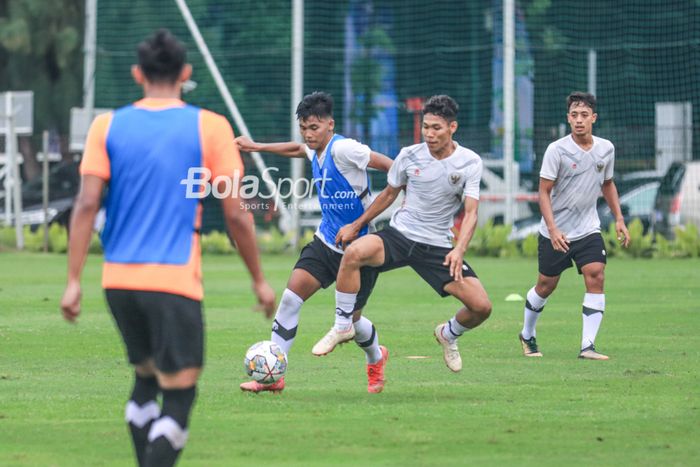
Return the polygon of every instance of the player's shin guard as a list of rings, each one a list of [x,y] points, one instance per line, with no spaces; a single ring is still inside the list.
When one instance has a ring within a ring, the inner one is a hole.
[[[148,441],[148,433],[154,420],[160,416],[160,408],[156,400],[159,391],[159,387],[155,376],[146,377],[142,377],[136,374],[133,390],[130,399],[127,403],[125,417],[131,434],[135,452],[139,466],[143,466],[146,446]]]
[[[536,335],[536,323],[548,299],[539,296],[536,292],[534,287],[532,287],[527,294],[526,302],[524,310],[524,321],[521,333],[522,337],[527,340]]]
[[[382,359],[382,355],[376,330],[372,322],[363,316],[353,324],[356,332],[354,340],[357,344],[366,354],[366,359],[368,364],[374,364],[378,362]]]
[[[596,337],[602,321],[605,308],[605,294],[586,293],[584,296],[582,311],[582,339],[581,348],[583,349],[594,345]]]
[[[336,290],[336,313],[334,326],[338,331],[342,331],[346,330],[352,326],[352,318],[357,297],[357,293],[346,293]]]
[[[301,298],[289,289],[285,289],[282,295],[274,320],[272,327],[271,340],[279,345],[287,355],[293,344],[297,331],[298,326],[300,309],[304,302]]]
[[[170,467],[174,465],[180,452],[184,449],[188,436],[187,428],[189,417],[196,393],[196,386],[185,389],[163,389],[163,406],[161,416],[153,423],[149,432],[144,465],[146,467]]]

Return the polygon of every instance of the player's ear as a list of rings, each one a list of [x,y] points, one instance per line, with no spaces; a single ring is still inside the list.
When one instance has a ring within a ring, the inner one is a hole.
[[[132,65],[131,68],[131,73],[132,77],[137,84],[141,86],[143,86],[145,82],[145,77],[142,70],[141,69],[138,65]]]
[[[183,68],[179,77],[179,83],[183,83],[190,79],[192,75],[192,71],[193,69],[191,64],[187,63],[183,66]]]
[[[451,122],[450,121],[449,128],[452,136],[457,130],[458,126],[458,122],[456,120]]]
[[[335,130],[334,129],[335,123],[333,118],[330,118],[329,121],[329,129],[331,132]]]
[[[592,123],[595,123],[597,119],[597,113],[593,113],[592,116]]]

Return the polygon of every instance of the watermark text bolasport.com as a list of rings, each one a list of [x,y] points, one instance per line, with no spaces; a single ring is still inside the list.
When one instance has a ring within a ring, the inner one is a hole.
[[[186,199],[201,199],[211,195],[219,199],[230,197],[239,197],[243,199],[275,199],[275,205],[278,200],[286,200],[292,197],[299,199],[312,197],[314,185],[320,181],[319,197],[327,198],[325,186],[331,180],[324,169],[322,178],[307,179],[303,178],[295,180],[288,177],[279,177],[275,183],[270,173],[279,172],[278,168],[272,167],[265,169],[260,178],[253,175],[242,176],[237,172],[232,176],[217,176],[212,180],[211,171],[205,167],[193,167],[188,170],[187,178],[179,182],[186,187]],[[346,199],[357,197],[354,191],[342,191],[333,194],[334,198]]]

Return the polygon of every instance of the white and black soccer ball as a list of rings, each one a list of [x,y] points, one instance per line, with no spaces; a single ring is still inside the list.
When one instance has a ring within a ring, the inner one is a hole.
[[[284,351],[275,343],[271,341],[261,341],[251,346],[246,353],[244,362],[246,374],[254,380],[263,384],[271,384],[277,381],[285,374],[287,367],[287,357]]]

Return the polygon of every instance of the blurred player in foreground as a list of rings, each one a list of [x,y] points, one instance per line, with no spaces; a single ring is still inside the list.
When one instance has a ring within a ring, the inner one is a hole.
[[[73,323],[80,314],[81,276],[103,190],[107,185],[106,222],[102,236],[105,259],[102,282],[108,304],[124,341],[129,361],[135,367],[135,382],[125,411],[139,466],[173,466],[188,439],[188,419],[196,396],[196,384],[203,366],[204,335],[201,302],[203,295],[201,276],[199,230],[201,219],[201,205],[196,197],[188,196],[183,182],[192,168],[207,168],[214,177],[227,177],[231,187],[234,176],[242,176],[243,166],[231,127],[224,117],[184,103],[180,98],[182,84],[192,75],[184,46],[169,31],[161,30],[138,45],[138,64],[131,68],[136,82],[143,87],[144,99],[96,118],[89,131],[81,167],[81,187],[71,221],[68,262],[68,283],[60,305],[65,319]],[[236,193],[221,200],[227,227],[252,277],[254,291],[261,307],[270,315],[274,309],[275,297],[261,270],[252,218],[242,207]],[[159,392],[162,396],[162,407],[156,402]]]

